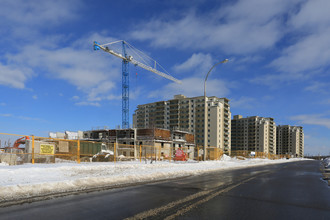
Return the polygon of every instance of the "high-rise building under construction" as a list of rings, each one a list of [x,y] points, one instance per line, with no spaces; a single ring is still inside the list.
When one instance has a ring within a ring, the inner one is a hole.
[[[304,157],[304,136],[303,127],[299,126],[282,125],[278,125],[280,126],[277,126],[277,150],[278,154],[288,154],[297,157]]]
[[[232,140],[231,145],[233,151],[248,151],[261,152],[267,154],[276,154],[276,126],[273,118],[268,118],[257,116],[253,116],[244,118],[240,115],[235,115],[231,123]]]
[[[206,102],[205,101],[203,96],[189,98],[183,95],[175,95],[173,99],[166,101],[162,101],[140,105],[139,104],[133,116],[133,126],[137,128],[160,128],[185,130],[194,133],[196,145],[203,146],[215,147],[223,150],[225,154],[230,154],[231,148],[231,125],[231,115],[229,101],[227,98],[219,98],[214,96],[210,97],[206,97]],[[207,105],[205,109],[205,102]]]

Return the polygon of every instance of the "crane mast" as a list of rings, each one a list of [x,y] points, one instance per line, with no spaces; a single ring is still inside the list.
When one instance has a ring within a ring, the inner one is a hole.
[[[175,78],[170,75],[156,69],[156,64],[157,66],[156,60],[154,63],[155,67],[154,68],[135,59],[127,53],[127,42],[123,41],[117,41],[102,45],[98,44],[95,40],[93,46],[94,50],[100,50],[100,49],[117,57],[121,59],[122,59],[122,128],[124,129],[129,128],[129,65],[130,61],[133,64],[158,75],[173,81],[177,83],[181,83],[181,81]],[[114,50],[110,49],[107,45],[110,45],[121,42],[122,44],[122,53],[120,53]]]
[[[129,62],[127,59],[123,59],[122,62],[122,128],[129,128]],[[128,57],[127,56],[125,45],[125,43],[123,40],[122,44],[122,48],[124,57]]]

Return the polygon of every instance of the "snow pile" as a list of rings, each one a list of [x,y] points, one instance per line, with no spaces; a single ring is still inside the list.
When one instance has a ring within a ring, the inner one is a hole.
[[[330,168],[330,157],[326,158],[323,160],[323,161],[325,168]]]
[[[229,161],[233,159],[229,156],[225,154],[221,157],[221,161]]]
[[[114,155],[114,152],[110,150],[101,150],[101,151],[93,156],[93,158],[97,158],[99,155],[103,155],[106,157],[104,158],[108,158],[110,155]]]
[[[181,163],[164,161],[163,162],[157,161],[152,163],[148,163],[136,161],[127,162],[107,163],[98,162],[92,163],[80,163],[82,164],[70,163],[40,164],[27,164],[16,166],[9,166],[5,164],[0,164],[0,202],[22,198],[45,195],[54,193],[69,192],[107,186],[116,186],[120,185],[159,180],[164,180],[179,177],[201,174],[218,170],[247,167],[251,166],[282,163],[295,161],[303,159],[278,160],[258,159],[251,159],[241,160],[224,156],[218,161],[208,161],[202,162],[190,161]]]

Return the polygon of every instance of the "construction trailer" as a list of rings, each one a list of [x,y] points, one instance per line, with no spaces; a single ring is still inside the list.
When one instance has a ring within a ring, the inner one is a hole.
[[[193,134],[186,131],[155,128],[131,128],[129,129],[105,129],[84,131],[83,136],[83,140],[96,141],[114,144],[117,146],[116,151],[116,156],[137,159],[141,156],[144,157],[152,157],[164,159],[168,159],[172,158],[178,148],[183,149],[189,159],[194,159],[195,143]]]

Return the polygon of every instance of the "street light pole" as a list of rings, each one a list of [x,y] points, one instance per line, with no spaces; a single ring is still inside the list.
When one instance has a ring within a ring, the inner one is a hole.
[[[211,69],[210,69],[206,75],[204,83],[204,146],[203,159],[205,162],[206,158],[206,146],[208,146],[208,119],[208,111],[206,97],[206,82],[208,77],[210,73],[217,65],[228,62],[230,60],[226,59],[224,60],[219,62],[213,65]]]

